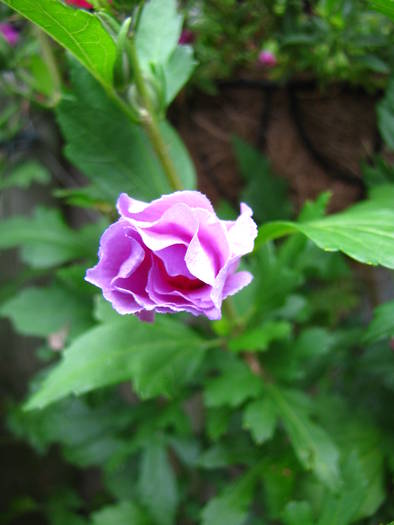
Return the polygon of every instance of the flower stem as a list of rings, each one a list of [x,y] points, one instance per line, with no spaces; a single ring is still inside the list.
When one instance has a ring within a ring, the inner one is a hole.
[[[178,176],[174,165],[160,131],[158,122],[146,84],[141,70],[133,41],[131,40],[127,47],[128,54],[134,75],[136,87],[142,103],[143,107],[140,113],[144,127],[147,133],[153,147],[161,163],[167,178],[173,190],[182,190],[183,186]]]

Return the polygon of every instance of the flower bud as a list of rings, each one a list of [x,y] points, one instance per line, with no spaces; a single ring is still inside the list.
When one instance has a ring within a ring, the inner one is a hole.
[[[179,46],[180,45],[189,45],[194,43],[195,39],[195,35],[191,30],[187,29],[183,29],[178,41]]]
[[[0,23],[0,33],[2,36],[10,46],[14,46],[18,43],[20,36],[19,37],[19,32],[11,25],[7,23]]]
[[[262,50],[259,55],[258,60],[261,65],[267,68],[271,68],[276,66],[277,62],[277,61],[276,57],[274,53],[268,50]]]

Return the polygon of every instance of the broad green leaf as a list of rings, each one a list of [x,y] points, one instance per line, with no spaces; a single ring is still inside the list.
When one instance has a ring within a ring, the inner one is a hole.
[[[376,342],[382,339],[394,337],[394,300],[383,304],[374,309],[374,315],[373,319],[368,328],[365,334],[364,338],[366,342]]]
[[[0,315],[9,317],[17,331],[22,334],[44,337],[64,329],[66,334],[70,333],[71,337],[84,331],[92,326],[91,305],[87,302],[81,301],[81,297],[59,286],[54,286],[50,288],[26,288],[10,300],[3,304],[0,309]]]
[[[210,500],[204,508],[202,512],[202,525],[242,525],[246,520],[253,497],[255,482],[255,473],[251,471],[240,479],[226,487],[224,492]]]
[[[33,160],[25,162],[14,167],[7,177],[0,178],[0,191],[11,187],[28,188],[32,183],[47,184],[50,180],[50,174],[42,165]]]
[[[146,515],[141,509],[141,508],[131,501],[122,501],[116,504],[107,506],[94,513],[91,518],[91,525],[124,525],[128,524],[133,525],[149,525],[149,520]]]
[[[370,3],[373,8],[387,16],[392,20],[394,21],[394,0],[370,0]]]
[[[378,264],[394,269],[394,206],[380,199],[374,199],[356,205],[343,212],[317,220],[296,223],[281,221],[269,223],[260,228],[257,246],[269,240],[275,239],[284,235],[300,232],[307,236],[321,248],[328,251],[340,251],[361,262],[374,265]]]
[[[270,398],[263,398],[249,403],[243,413],[243,428],[249,430],[254,440],[258,445],[272,438],[275,430],[277,415],[274,404]]]
[[[16,247],[21,247],[23,261],[35,268],[46,268],[66,262],[76,258],[88,256],[95,252],[97,248],[90,244],[77,232],[70,229],[64,222],[58,210],[53,210],[42,208],[36,208],[33,217],[16,216],[2,221],[0,225],[0,250]]]
[[[138,24],[135,40],[137,52],[140,64],[143,69],[149,70],[151,65],[164,65],[176,47],[181,33],[182,23],[182,17],[177,11],[177,5],[176,0],[149,0],[144,6]]]
[[[222,371],[220,376],[212,379],[208,379],[204,393],[205,401],[208,407],[228,406],[235,407],[241,404],[247,399],[256,397],[263,391],[262,380],[251,372],[247,366],[243,362],[239,361]]]
[[[178,493],[177,482],[166,451],[164,444],[155,439],[151,439],[143,450],[140,467],[140,473],[138,483],[139,491],[141,500],[149,511],[154,521],[158,525],[170,525],[174,524],[176,509],[178,502]]]
[[[73,63],[72,72],[73,95],[63,99],[57,109],[57,117],[67,143],[65,152],[70,161],[76,166],[92,181],[99,191],[100,199],[114,202],[121,192],[125,192],[136,198],[150,200],[172,191],[158,160],[143,129],[131,121],[108,97],[103,89],[87,72]],[[195,185],[195,175],[194,168],[186,151],[177,134],[169,124],[162,122],[161,131],[181,180],[186,189],[193,189]]]
[[[187,82],[193,72],[194,69],[197,64],[193,56],[193,51],[192,47],[184,45],[178,45],[167,61],[164,66],[165,90],[166,104],[170,104],[177,94]]]
[[[127,316],[116,321],[94,328],[76,339],[67,350],[63,351],[63,358],[59,365],[52,370],[44,380],[40,388],[27,402],[26,409],[41,408],[72,393],[78,395],[111,384],[132,380],[135,388],[141,397],[147,398],[162,395],[170,396],[191,379],[204,357],[204,342],[194,332],[173,320],[159,319],[152,325],[139,321],[135,316]]]
[[[256,220],[260,223],[270,220],[288,218],[291,212],[291,204],[287,196],[287,184],[284,180],[274,176],[271,172],[271,168],[267,159],[257,150],[236,136],[233,140],[233,145],[237,161],[242,175],[248,184],[242,194],[242,200],[245,200],[253,209]]]
[[[295,452],[299,460],[306,470],[312,470],[320,480],[332,489],[338,488],[340,479],[338,462],[339,460],[339,453],[334,443],[325,431],[316,424],[311,421],[305,408],[300,402],[300,398],[289,391],[283,390],[273,385],[267,385],[267,392],[270,396],[288,434]]]
[[[312,511],[310,504],[306,501],[290,501],[286,506],[282,515],[283,519],[285,525],[314,525],[314,521]]]
[[[1,0],[7,5],[15,10],[45,31],[62,46],[72,53],[80,62],[87,69],[103,84],[107,86],[112,86],[112,79],[113,69],[116,53],[116,47],[112,38],[106,31],[96,16],[80,9],[74,9],[57,0],[12,0]]]
[[[237,352],[250,350],[253,351],[265,351],[273,341],[288,339],[291,334],[291,324],[284,321],[268,321],[261,326],[245,332],[240,335],[235,337],[230,340],[229,345],[230,350]]]
[[[394,76],[390,81],[386,90],[385,97],[381,100],[377,106],[377,112],[379,128],[385,142],[390,149],[394,151]]]

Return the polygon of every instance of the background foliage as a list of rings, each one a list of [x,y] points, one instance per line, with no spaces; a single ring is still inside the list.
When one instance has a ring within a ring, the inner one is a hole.
[[[17,277],[0,284],[0,315],[9,319],[18,333],[39,338],[37,357],[43,364],[22,402],[7,396],[7,429],[43,457],[57,446],[64,460],[79,470],[96,467],[100,481],[92,496],[84,498],[75,483],[54,485],[42,501],[27,494],[16,494],[0,523],[26,523],[27,516],[38,516],[39,523],[78,525],[264,524],[307,525],[388,524],[393,517],[394,423],[391,407],[394,401],[394,301],[377,304],[376,294],[361,277],[358,262],[394,268],[394,183],[389,150],[393,150],[394,84],[390,78],[394,50],[390,0],[369,4],[347,0],[320,0],[315,2],[218,0],[214,2],[159,0],[145,2],[92,0],[92,13],[56,0],[3,0],[1,14],[20,31],[20,42],[14,48],[1,40],[1,188],[4,201],[15,187],[27,192],[38,185],[52,185],[57,205],[37,208],[33,213],[4,218],[0,225],[0,250],[18,248],[22,265]],[[147,201],[173,189],[167,176],[170,163],[182,188],[196,188],[195,169],[179,135],[165,117],[167,108],[191,76],[190,84],[213,92],[217,84],[252,66],[263,47],[275,54],[278,66],[263,73],[263,82],[290,82],[312,77],[320,83],[344,81],[384,92],[377,106],[377,122],[387,152],[363,168],[368,189],[367,199],[336,215],[326,215],[329,191],[294,213],[285,182],[274,175],[266,157],[236,136],[233,151],[245,182],[242,198],[253,207],[260,229],[254,253],[243,263],[255,276],[253,283],[236,297],[220,321],[212,323],[182,315],[160,317],[150,326],[131,316],[119,317],[83,278],[86,268],[95,263],[99,236],[115,215],[114,200],[122,190]],[[64,142],[64,157],[51,145],[70,171],[77,169],[87,178],[71,186],[52,179],[50,171],[30,150],[29,123],[43,113],[53,115]],[[68,222],[71,207],[84,211],[90,221],[76,229]],[[194,32],[195,48],[178,44],[183,26]],[[156,131],[165,145],[169,158],[161,158]],[[272,240],[292,234],[276,244]]]

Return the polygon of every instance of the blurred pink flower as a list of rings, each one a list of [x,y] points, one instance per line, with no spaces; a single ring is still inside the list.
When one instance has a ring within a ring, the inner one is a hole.
[[[183,45],[193,44],[195,40],[195,35],[191,30],[187,29],[183,29],[179,39],[178,42],[178,44]]]
[[[66,3],[73,6],[81,8],[90,9],[94,8],[93,7],[93,5],[89,2],[85,0],[66,0]]]
[[[265,67],[270,68],[275,67],[277,63],[277,61],[276,57],[273,52],[266,50],[262,50],[259,55],[258,59],[259,63]]]
[[[119,196],[117,207],[121,218],[106,229],[100,240],[99,261],[96,266],[88,270],[85,277],[87,281],[102,289],[103,295],[120,314],[136,314],[141,320],[152,321],[155,313],[173,313],[185,311],[197,316],[204,315],[212,320],[220,319],[222,302],[228,296],[236,293],[251,282],[253,276],[247,271],[237,271],[241,257],[253,250],[257,229],[252,217],[252,210],[245,204],[241,203],[241,212],[236,221],[220,221],[206,196],[196,191],[178,191],[147,203],[134,199],[123,193]]]
[[[18,43],[20,36],[19,37],[19,32],[11,25],[7,23],[0,23],[0,33],[10,46],[14,46]]]

